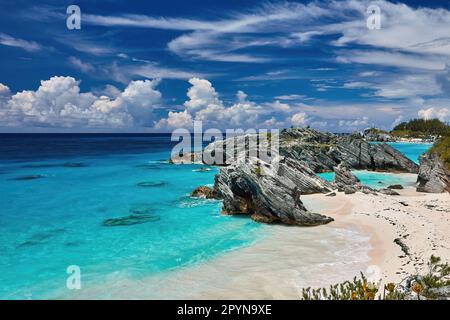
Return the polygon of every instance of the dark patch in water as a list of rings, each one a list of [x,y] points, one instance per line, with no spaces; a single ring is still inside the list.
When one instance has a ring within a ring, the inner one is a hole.
[[[89,166],[85,163],[75,162],[68,162],[63,164],[63,167],[76,168],[86,167]]]
[[[22,168],[49,168],[56,167],[59,165],[55,164],[29,164],[27,165],[23,165]]]
[[[142,164],[136,165],[136,168],[152,170],[156,170],[164,168],[162,167],[164,166],[158,163],[145,163],[147,164]]]
[[[46,163],[38,164],[40,163],[35,164],[31,164],[23,165],[22,168],[46,168],[65,167],[74,168],[87,167],[88,165],[84,163],[76,162],[67,162],[65,163],[56,163],[58,164],[53,163],[53,164]]]
[[[66,241],[65,246],[70,247],[77,247],[81,244],[78,242],[67,242]]]
[[[142,187],[158,187],[166,185],[167,184],[163,181],[145,181],[137,184],[137,186]]]
[[[20,244],[18,247],[19,248],[37,245],[42,244],[48,242],[49,239],[57,235],[58,234],[65,232],[65,229],[55,229],[49,231],[38,233],[33,235],[26,241]]]
[[[149,205],[144,204],[140,204],[134,206],[129,209],[130,214],[145,215],[151,214],[154,211],[152,207]]]
[[[103,222],[103,226],[111,227],[118,226],[128,226],[132,225],[145,223],[150,222],[154,222],[160,220],[160,217],[151,215],[130,215],[128,216],[119,218],[115,218],[107,219]]]
[[[29,175],[21,176],[11,179],[13,180],[20,181],[24,181],[40,179],[46,177],[43,175],[35,174],[37,175]]]

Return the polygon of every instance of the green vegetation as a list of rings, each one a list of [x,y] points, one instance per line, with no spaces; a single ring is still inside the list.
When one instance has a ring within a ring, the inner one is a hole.
[[[255,173],[257,177],[261,177],[263,173],[261,166],[261,163],[258,161],[254,169],[254,173]]]
[[[364,129],[364,134],[389,134],[389,132],[387,131],[376,128],[370,128],[365,130]]]
[[[429,153],[436,153],[441,159],[446,167],[450,170],[450,136],[445,136],[438,140],[429,151]]]
[[[362,272],[360,280],[356,277],[351,281],[346,281],[339,284],[331,285],[329,289],[323,288],[314,289],[308,288],[302,290],[302,300],[373,300],[377,299],[384,300],[403,300],[408,298],[427,299],[439,299],[436,289],[450,286],[450,267],[448,263],[441,263],[441,259],[432,255],[428,263],[428,273],[424,275],[413,275],[405,279],[399,284],[389,283],[385,285],[382,292],[379,292],[379,285],[373,282],[369,282]]]
[[[391,132],[392,135],[401,137],[414,138],[428,138],[432,136],[450,136],[450,126],[443,122],[438,119],[432,119],[428,120],[422,119],[413,119],[407,122],[403,122],[396,126]]]

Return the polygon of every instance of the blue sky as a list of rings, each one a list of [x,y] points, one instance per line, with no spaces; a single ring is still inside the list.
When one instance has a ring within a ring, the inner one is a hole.
[[[139,1],[91,1],[0,1],[0,132],[168,132],[178,127],[190,127],[193,120],[203,120],[204,127],[225,128],[265,128],[309,125],[317,129],[337,132],[358,130],[372,126],[389,129],[397,123],[414,117],[450,119],[450,1],[308,1],[296,2],[274,1]],[[68,30],[66,26],[66,7],[76,3],[81,9],[81,30]],[[381,30],[371,30],[366,27],[367,9],[373,3],[381,9]]]

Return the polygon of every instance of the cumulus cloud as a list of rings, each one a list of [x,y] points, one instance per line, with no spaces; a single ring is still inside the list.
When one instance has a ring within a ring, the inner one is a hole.
[[[308,122],[308,118],[305,112],[300,112],[295,114],[291,117],[291,121],[292,125],[297,126],[303,126]]]
[[[441,120],[442,121],[446,121],[450,120],[450,112],[448,108],[442,108],[440,109],[431,107],[426,109],[422,109],[418,111],[418,115],[419,117],[427,120],[437,118]]]
[[[290,110],[289,105],[281,103],[278,101],[261,105],[249,100],[247,94],[240,89],[236,94],[236,102],[228,106],[226,106],[213,86],[211,82],[205,79],[193,78],[188,81],[191,85],[187,92],[188,99],[183,105],[185,109],[180,112],[169,112],[167,117],[160,120],[157,126],[159,128],[190,127],[193,120],[202,121],[204,126],[222,129],[227,128],[257,128],[270,126],[270,127],[283,122],[276,118],[279,117],[280,110]]]
[[[160,104],[161,94],[155,89],[159,80],[148,80],[132,81],[117,97],[97,96],[90,92],[80,93],[79,81],[72,77],[55,76],[47,80],[43,80],[36,91],[28,90],[22,91],[10,96],[0,105],[1,115],[0,126],[29,127],[76,128],[126,128],[137,124],[150,125],[154,122],[152,115],[153,109]],[[2,92],[7,91],[2,85]]]

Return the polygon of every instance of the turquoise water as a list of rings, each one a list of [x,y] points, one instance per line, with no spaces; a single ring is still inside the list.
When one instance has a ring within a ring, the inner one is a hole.
[[[119,274],[138,279],[148,275],[201,262],[225,251],[249,244],[257,238],[258,225],[250,220],[220,215],[221,204],[217,201],[190,198],[189,193],[197,186],[213,183],[217,168],[204,172],[197,171],[202,165],[171,165],[162,160],[168,159],[171,146],[164,138],[133,138],[117,151],[101,138],[96,137],[86,141],[72,141],[67,156],[48,154],[44,149],[55,142],[42,143],[41,148],[26,147],[28,152],[19,151],[5,147],[10,142],[4,140],[0,163],[0,202],[2,207],[0,218],[0,298],[5,299],[34,298],[54,298],[58,291],[66,291],[66,268],[70,265],[77,265],[81,268],[83,288],[96,285],[112,274]],[[146,223],[123,226],[103,226],[105,219],[128,217],[134,208],[138,215],[148,217]],[[88,155],[75,158],[72,151],[78,149]],[[156,146],[155,139],[164,139],[163,143]],[[149,182],[147,187],[136,186],[142,182]],[[42,142],[30,141],[30,146]],[[31,180],[31,176],[42,176]]]
[[[66,270],[69,265],[78,265],[81,269],[83,288],[95,287],[116,275],[138,280],[150,275],[162,274],[168,271],[202,262],[229,250],[251,244],[264,234],[263,227],[246,218],[224,216],[220,214],[221,205],[218,201],[190,198],[189,193],[198,186],[213,183],[217,168],[201,172],[202,165],[171,165],[166,162],[173,144],[168,136],[12,136],[0,135],[0,279],[0,299],[37,299],[54,298],[71,293],[66,288]],[[372,185],[381,180],[386,184],[400,183],[397,175],[362,172],[356,172],[363,182]],[[396,146],[415,160],[424,147],[407,144]],[[132,225],[104,226],[105,220],[128,217],[134,213],[133,220],[115,220],[115,222],[146,222]]]
[[[361,181],[365,185],[375,188],[384,188],[390,185],[396,184],[400,184],[404,186],[413,186],[416,181],[416,175],[393,174],[360,170],[354,170],[353,172]],[[388,143],[404,154],[409,158],[419,164],[419,157],[433,145],[424,143],[424,144],[400,142]],[[334,181],[334,172],[328,172],[326,173],[320,173],[319,176],[328,181]]]
[[[397,142],[393,142],[389,144],[404,154],[409,158],[414,161],[414,162],[419,163],[419,157],[429,149],[433,145],[430,143],[413,143]]]

